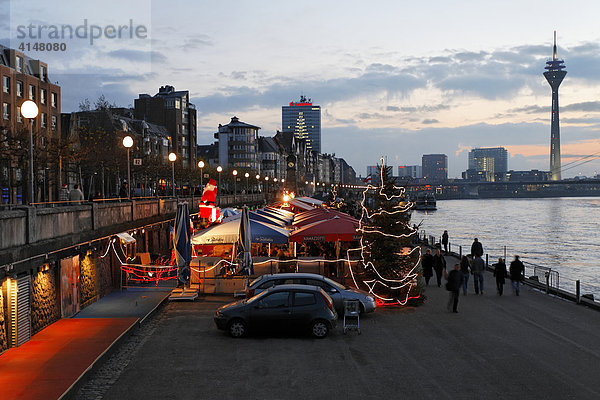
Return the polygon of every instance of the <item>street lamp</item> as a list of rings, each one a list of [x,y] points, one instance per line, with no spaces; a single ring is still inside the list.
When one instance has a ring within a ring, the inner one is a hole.
[[[171,152],[168,157],[170,162],[172,162],[172,194],[174,198],[175,196],[175,190],[174,171],[174,165],[177,158],[176,154],[173,152]]]
[[[30,119],[30,146],[29,150],[30,154],[29,170],[30,168],[29,191],[29,195],[30,197],[29,202],[30,204],[34,202],[34,188],[33,183],[34,179],[33,156],[33,126],[34,120],[38,114],[38,108],[34,101],[27,100],[22,103],[21,109],[21,113],[24,118]]]
[[[245,176],[246,180],[246,194],[248,194],[249,190],[248,182],[249,174],[247,171],[244,176]]]
[[[268,186],[269,176],[265,176],[265,193],[268,193]]]
[[[238,171],[234,169],[232,173],[234,177],[234,202],[236,201],[237,187],[237,177]]]
[[[202,160],[198,162],[198,166],[201,170],[201,191],[203,187],[203,169],[205,165],[203,161]]]
[[[130,149],[133,145],[133,140],[131,136],[125,136],[122,141],[123,145],[127,150],[127,156],[128,178],[128,182],[127,180],[128,188],[128,198],[131,199],[131,185],[130,164]]]
[[[218,187],[217,193],[220,193],[221,187],[221,173],[223,170],[222,166],[219,165],[216,169],[219,174],[219,178]]]

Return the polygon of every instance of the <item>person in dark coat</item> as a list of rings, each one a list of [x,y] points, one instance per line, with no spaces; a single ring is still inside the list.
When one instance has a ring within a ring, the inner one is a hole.
[[[515,255],[515,259],[511,262],[509,271],[510,275],[511,283],[515,294],[519,297],[520,291],[520,284],[524,279],[524,265],[520,260],[518,255]]]
[[[482,245],[478,240],[478,238],[474,238],[474,241],[471,247],[471,255],[474,257],[478,256],[481,257],[483,256],[483,249]]]
[[[433,261],[434,263],[433,257],[430,250],[428,250],[430,249],[426,250],[426,254],[422,255],[421,261],[423,270],[423,278],[424,276],[426,282],[426,286],[428,286],[430,278],[433,276]]]
[[[450,311],[451,304],[454,305],[452,309],[454,313],[458,313],[457,309],[459,298],[459,291],[462,283],[463,277],[459,264],[455,264],[453,270],[449,273],[445,271],[445,276],[447,280],[446,288],[449,292],[449,299],[447,305],[447,310]]]
[[[494,275],[496,279],[497,288],[497,292],[499,296],[502,296],[503,292],[503,287],[505,283],[505,278],[508,274],[506,269],[506,265],[502,258],[499,258],[498,262],[494,266]]]
[[[448,231],[446,230],[444,230],[442,237],[442,244],[444,247],[445,256],[446,255],[448,255],[448,242],[449,238]]]
[[[440,250],[436,248],[436,253],[433,257],[433,267],[435,271],[437,282],[438,287],[441,287],[442,275],[443,273],[446,269],[446,262],[444,256],[440,254]]]
[[[469,280],[470,274],[470,264],[469,260],[467,256],[462,256],[460,263],[460,270],[463,275],[462,283],[463,291],[464,295],[467,295],[467,285]]]
[[[473,277],[474,286],[475,294],[479,294],[484,295],[484,280],[485,264],[480,256],[475,256],[471,263],[471,270]]]

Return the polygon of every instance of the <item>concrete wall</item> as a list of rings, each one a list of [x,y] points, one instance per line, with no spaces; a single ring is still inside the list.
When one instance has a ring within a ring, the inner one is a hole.
[[[53,266],[49,270],[39,272],[33,276],[32,282],[31,303],[31,321],[32,335],[40,331],[49,325],[60,319],[60,313],[59,292],[57,275],[59,270]]]
[[[0,212],[0,248],[8,248],[21,245],[27,242],[27,212],[24,210],[8,210]]]

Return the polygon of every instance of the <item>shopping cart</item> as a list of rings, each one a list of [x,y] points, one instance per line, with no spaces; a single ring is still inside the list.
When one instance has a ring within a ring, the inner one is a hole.
[[[344,310],[343,331],[345,335],[348,330],[356,330],[360,334],[361,334],[359,322],[360,306],[359,300],[344,300]]]

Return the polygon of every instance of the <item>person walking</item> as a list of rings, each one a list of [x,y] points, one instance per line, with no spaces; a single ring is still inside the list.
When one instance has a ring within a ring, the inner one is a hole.
[[[473,259],[471,266],[471,270],[474,280],[474,286],[475,294],[479,294],[484,295],[484,279],[483,275],[485,270],[485,265],[483,260],[480,256],[476,255]]]
[[[469,260],[467,256],[462,256],[460,263],[460,270],[463,275],[462,283],[463,291],[464,295],[467,295],[467,285],[469,280],[470,274],[470,264]]]
[[[474,238],[474,241],[471,247],[471,254],[473,257],[477,256],[482,257],[483,255],[483,249],[482,245],[478,240],[478,238]]]
[[[497,289],[497,294],[501,297],[503,293],[503,289],[505,282],[505,278],[508,274],[506,269],[506,265],[502,258],[499,258],[497,263],[494,266],[494,275],[496,279]]]
[[[444,251],[445,255],[448,255],[448,242],[449,238],[448,231],[446,230],[444,230],[442,237],[442,244],[444,247]]]
[[[440,254],[440,249],[436,249],[436,253],[433,257],[433,267],[435,271],[437,282],[438,287],[441,287],[442,277],[443,272],[446,270],[446,261],[443,255]]]
[[[524,279],[524,265],[520,260],[517,254],[514,259],[511,263],[509,268],[511,282],[515,295],[518,296],[520,295],[520,284]]]
[[[69,192],[69,201],[82,201],[84,198],[83,192],[79,189],[79,185],[77,184],[75,184],[73,189]]]
[[[423,278],[424,276],[426,282],[426,286],[428,286],[430,278],[433,276],[433,261],[434,263],[433,257],[430,250],[428,249],[424,255],[423,254],[421,260],[423,271]]]
[[[59,192],[59,201],[68,201],[69,199],[69,192],[67,184],[62,184],[62,186]]]
[[[457,309],[459,298],[459,292],[463,278],[463,274],[461,273],[459,264],[455,264],[453,269],[449,274],[445,269],[445,278],[447,279],[446,288],[449,292],[449,299],[447,305],[447,310],[450,311],[450,306],[452,305],[452,310],[454,313],[458,313]]]

